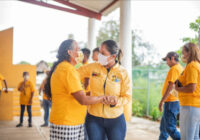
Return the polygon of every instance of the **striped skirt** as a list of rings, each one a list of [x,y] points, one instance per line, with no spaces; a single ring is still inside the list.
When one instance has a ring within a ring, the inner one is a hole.
[[[50,126],[50,140],[84,140],[84,125],[69,126],[67,125],[56,125],[51,123]]]

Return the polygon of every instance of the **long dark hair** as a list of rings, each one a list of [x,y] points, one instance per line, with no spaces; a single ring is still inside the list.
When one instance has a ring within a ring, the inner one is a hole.
[[[118,47],[117,43],[113,40],[107,40],[103,42],[102,45],[105,45],[107,50],[109,51],[111,55],[115,55],[114,54],[116,55],[115,62],[121,64],[122,52],[120,48]]]
[[[68,54],[68,50],[73,50],[73,46],[74,48],[73,44],[75,41],[71,39],[69,39],[64,41],[63,41],[60,46],[58,50],[58,52],[57,56],[56,56],[58,60],[55,62],[54,63],[52,68],[51,69],[47,78],[47,81],[44,88],[45,92],[48,98],[49,97],[51,100],[51,87],[50,83],[51,77],[58,64],[62,62],[63,61],[68,61],[69,63],[70,59],[70,55]]]

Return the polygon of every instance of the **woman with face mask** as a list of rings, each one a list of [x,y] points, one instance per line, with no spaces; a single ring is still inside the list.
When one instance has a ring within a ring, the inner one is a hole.
[[[185,70],[179,78],[177,83],[176,84],[175,88],[178,92],[179,94],[179,98],[181,107],[180,112],[180,122],[181,136],[181,140],[199,140],[199,136],[200,116],[200,51],[197,45],[196,45],[192,43],[187,43],[189,44],[184,45],[182,51],[182,55],[183,55],[182,59],[186,64]]]
[[[104,96],[92,96],[94,97],[86,96],[83,90],[78,73],[74,67],[77,63],[78,52],[80,51],[76,41],[70,39],[62,42],[59,48],[57,57],[58,61],[54,63],[54,64],[48,76],[47,81],[45,85],[45,92],[52,100],[52,108],[50,114],[50,139],[53,140],[67,139],[78,140],[84,140],[84,125],[86,113],[86,106],[84,105],[97,104],[103,102]]]
[[[126,124],[123,112],[124,110],[124,105],[128,104],[131,100],[130,82],[130,78],[127,71],[120,65],[121,51],[114,40],[108,40],[103,42],[100,48],[98,59],[98,63],[93,63],[83,66],[78,69],[79,73],[80,73],[81,79],[86,78],[90,78],[90,96],[108,96],[104,100],[104,104],[96,104],[88,106],[88,114],[86,118],[86,127],[89,139],[92,140],[103,140],[107,137],[110,140],[124,140],[126,133]]]

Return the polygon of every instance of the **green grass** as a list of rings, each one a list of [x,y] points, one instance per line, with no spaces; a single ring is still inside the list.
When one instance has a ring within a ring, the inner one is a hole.
[[[155,71],[153,70],[150,71],[142,69],[143,70],[133,70],[133,105],[132,103],[133,110],[132,108],[133,115],[141,117],[146,116],[147,108],[147,94],[149,91],[149,116],[152,117],[153,120],[156,120],[161,117],[162,114],[159,111],[158,106],[161,99],[161,92],[163,83],[166,75],[166,71],[158,70]],[[148,72],[150,72],[150,75],[148,79],[148,76]],[[149,89],[148,87],[149,84]]]

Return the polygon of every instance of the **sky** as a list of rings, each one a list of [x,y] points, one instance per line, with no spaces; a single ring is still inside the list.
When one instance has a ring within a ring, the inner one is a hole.
[[[55,60],[55,53],[49,53],[52,51],[57,49],[62,41],[66,39],[69,34],[74,34],[75,39],[79,42],[87,42],[88,18],[52,9],[41,7],[34,5],[12,0],[4,1],[6,0],[0,0],[0,30],[10,27],[14,27],[14,36],[13,63],[16,64],[23,60],[35,64],[41,60],[44,60],[50,62]],[[141,35],[143,40],[150,43],[155,47],[161,58],[168,52],[178,50],[184,43],[180,40],[184,37],[193,37],[194,33],[189,28],[189,23],[194,21],[200,14],[200,1],[183,1],[179,0],[175,1],[158,1],[146,0],[148,1],[140,0],[132,0],[131,4],[132,8],[131,25],[133,30],[139,30],[143,33]],[[120,9],[118,8],[107,16],[103,17],[101,21],[97,21],[97,33],[103,22],[113,19],[114,20],[119,20]]]

